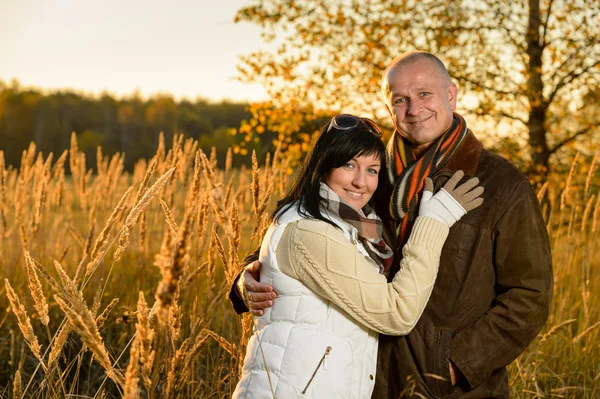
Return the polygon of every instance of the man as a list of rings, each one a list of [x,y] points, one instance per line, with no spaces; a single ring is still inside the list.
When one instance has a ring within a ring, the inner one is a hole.
[[[396,250],[394,275],[398,268],[402,245],[408,236],[425,178],[431,176],[437,189],[457,170],[464,170],[465,178],[478,177],[485,189],[483,205],[468,214],[452,228],[443,249],[438,276],[428,305],[414,329],[405,337],[380,336],[377,371],[374,398],[422,397],[483,398],[507,398],[509,394],[506,366],[519,356],[536,336],[546,320],[552,295],[552,263],[547,233],[536,196],[526,177],[506,160],[483,149],[460,115],[454,113],[458,91],[441,60],[426,52],[411,52],[396,58],[384,72],[382,88],[388,110],[396,129],[388,145],[388,174],[394,185],[390,198],[390,219],[388,231],[397,233],[389,240]],[[238,285],[250,295],[247,301],[253,313],[260,315],[276,296],[270,287],[259,283],[251,275],[260,265],[252,264]],[[245,308],[234,289],[231,297],[238,312]]]

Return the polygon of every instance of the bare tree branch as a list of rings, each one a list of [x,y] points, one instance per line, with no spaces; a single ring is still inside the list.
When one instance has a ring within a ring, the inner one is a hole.
[[[559,149],[573,141],[578,137],[586,134],[595,128],[596,128],[600,127],[600,124],[596,124],[589,126],[575,133],[571,136],[563,140],[554,146],[555,147],[548,152],[548,156],[550,156],[557,152]]]
[[[551,11],[554,0],[549,0],[548,8],[547,10],[546,17],[543,23],[543,31],[541,39],[542,39],[542,48],[546,48],[546,37],[549,20],[551,15]]]
[[[548,104],[552,103],[553,100],[557,93],[566,85],[571,83],[578,78],[583,75],[587,73],[590,69],[594,68],[600,64],[600,60],[597,60],[596,62],[583,68],[579,73],[575,73],[572,71],[576,68],[571,69],[571,73],[565,75],[561,78],[559,82],[549,96],[546,102]]]
[[[507,25],[499,23],[500,28],[505,32],[508,39],[519,51],[515,54],[519,56],[521,62],[525,62],[524,57],[525,52],[526,54],[526,48],[523,42],[519,43],[513,36],[514,30],[511,30]],[[497,16],[505,17],[508,19],[511,15],[507,15],[500,10],[499,5],[500,4],[496,4],[495,10]],[[518,36],[521,37],[525,36],[523,32],[518,32]]]
[[[512,97],[516,97],[516,93],[512,91],[503,90],[482,84],[481,82],[466,77],[462,75],[457,75],[456,73],[452,76],[460,82],[465,82],[489,91],[506,96]]]

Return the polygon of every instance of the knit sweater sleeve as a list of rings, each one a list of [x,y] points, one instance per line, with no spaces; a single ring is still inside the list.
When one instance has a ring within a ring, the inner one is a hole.
[[[410,238],[404,247],[400,270],[395,276],[392,282],[388,283],[385,277],[377,272],[369,262],[345,236],[340,230],[325,222],[306,219],[287,225],[276,250],[278,266],[283,273],[301,281],[319,295],[334,303],[367,328],[389,335],[403,335],[409,333],[420,317],[430,296],[437,274],[442,247],[448,234],[449,229],[446,224],[427,217],[418,217],[413,227]]]

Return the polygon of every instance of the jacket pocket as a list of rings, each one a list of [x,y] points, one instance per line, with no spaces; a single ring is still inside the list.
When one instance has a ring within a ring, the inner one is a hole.
[[[323,370],[324,369],[326,368],[326,364],[327,358],[331,352],[332,348],[331,346],[327,346],[324,353],[312,374],[307,384],[301,393],[305,395],[307,391],[310,386],[316,375],[323,366]]]
[[[449,367],[450,363],[449,350],[450,352],[450,342],[453,335],[453,330],[449,329],[436,327],[436,332],[437,338],[435,346],[433,349],[432,358],[433,362],[432,373],[426,376],[431,390],[437,398],[447,397],[455,393],[451,380]]]
[[[308,329],[294,328],[290,334],[282,361],[280,381],[276,394],[277,398],[349,398],[351,394],[353,367],[352,347],[348,341],[337,336]]]

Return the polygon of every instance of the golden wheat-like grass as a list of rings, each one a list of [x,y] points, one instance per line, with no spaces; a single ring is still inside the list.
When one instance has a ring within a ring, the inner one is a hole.
[[[71,331],[71,326],[67,321],[61,327],[56,335],[52,345],[48,360],[48,368],[51,368],[58,359],[68,338]]]
[[[106,349],[95,322],[91,317],[91,313],[84,311],[83,315],[77,312],[84,310],[75,306],[71,306],[64,301],[60,297],[55,296],[56,301],[66,316],[73,327],[73,331],[77,332],[85,344],[94,354],[94,358],[105,370],[109,378],[119,385],[123,385],[123,378],[119,371],[114,369],[108,353]]]
[[[125,384],[124,388],[123,399],[136,399],[140,398],[139,378],[140,372],[140,366],[139,359],[140,355],[139,346],[139,337],[136,335],[131,345],[129,363],[125,375]]]
[[[589,167],[584,189],[584,195],[587,196],[589,192],[591,185],[594,176],[600,160],[600,151],[597,151],[594,155]]]
[[[186,338],[180,346],[172,358],[170,368],[167,377],[167,385],[165,393],[165,398],[170,398],[172,395],[178,380],[177,374],[178,370],[182,367],[190,342],[190,338]]]
[[[150,202],[167,183],[170,179],[175,169],[171,168],[153,184],[153,186],[146,190],[139,200],[134,205],[127,217],[120,236],[119,239],[119,245],[113,257],[115,261],[119,261],[129,243],[129,238],[130,232],[134,225],[140,215],[149,204]]]
[[[21,398],[22,394],[22,388],[21,373],[20,369],[18,369],[15,374],[13,384],[13,398]]]
[[[113,298],[110,303],[106,306],[102,313],[95,319],[98,330],[99,329],[103,326],[111,312],[119,302],[119,298]],[[95,312],[92,313],[95,314]]]
[[[130,187],[121,198],[107,220],[103,229],[98,236],[95,242],[90,256],[91,262],[88,263],[86,269],[86,276],[89,276],[102,259],[108,248],[108,239],[112,229],[121,216],[125,208],[126,201],[134,188]]]
[[[136,332],[139,343],[140,361],[142,365],[141,374],[144,385],[147,391],[150,391],[152,385],[151,374],[154,363],[155,352],[153,349],[153,341],[155,333],[149,322],[149,311],[145,300],[144,293],[140,291],[137,304],[137,317]]]
[[[178,226],[168,205],[161,199],[160,200],[160,204],[163,211],[165,215],[166,220],[173,234],[176,235],[179,233],[179,226]]]
[[[66,295],[57,292],[55,296],[55,300],[62,310],[76,333],[80,336],[85,345],[93,352],[94,357],[105,370],[108,376],[119,385],[123,385],[123,378],[119,371],[114,369],[110,357],[98,330],[98,326],[92,313],[88,308],[82,294],[77,288],[74,281],[69,278],[67,274],[59,263],[55,261],[54,265],[64,287]]]
[[[248,340],[252,333],[252,316],[236,316],[227,298],[228,289],[242,266],[239,260],[256,249],[271,219],[269,213],[275,201],[283,195],[290,182],[290,159],[278,150],[272,156],[254,157],[254,161],[235,169],[233,152],[228,150],[223,171],[217,168],[217,151],[211,150],[207,158],[195,142],[177,134],[168,143],[161,133],[156,154],[149,159],[136,162],[132,173],[124,170],[125,153],[110,155],[96,148],[96,175],[92,175],[74,135],[70,147],[55,162],[51,156],[41,156],[34,144],[24,151],[19,169],[3,163],[4,155],[0,150],[0,220],[0,264],[13,287],[0,292],[0,305],[20,315],[0,314],[0,352],[8,355],[0,359],[0,386],[15,388],[17,369],[23,379],[20,389],[22,397],[119,397],[125,394],[145,398],[230,397],[240,374]],[[600,373],[597,369],[600,347],[598,254],[600,207],[598,157],[580,155],[572,161],[569,175],[552,175],[537,193],[544,208],[554,259],[555,291],[549,321],[537,340],[510,366],[511,396],[597,397],[600,392]],[[169,210],[179,230],[172,231],[162,206]],[[6,267],[19,262],[27,252],[24,268]],[[149,311],[145,298],[158,297]],[[46,326],[42,299],[46,299],[48,322]],[[53,270],[45,270],[54,258],[58,261]],[[118,258],[106,255],[121,247]],[[43,292],[50,288],[54,296]],[[129,240],[140,245],[129,246]]]
[[[24,306],[21,303],[17,295],[7,279],[5,279],[6,294],[10,302],[13,312],[17,318],[19,327],[31,351],[38,360],[43,363],[41,352],[41,347],[35,334],[29,317]]]
[[[162,311],[159,314],[159,318],[163,323],[166,322],[166,314],[169,310],[170,305],[174,302],[176,292],[177,292],[179,282],[184,272],[187,263],[189,259],[189,248],[188,243],[191,230],[190,227],[192,216],[191,210],[184,215],[184,219],[182,223],[181,228],[178,233],[172,262],[167,263],[161,270],[163,277],[157,289],[156,298],[160,303]]]
[[[24,252],[29,284],[29,289],[34,301],[34,305],[41,322],[47,327],[49,323],[48,304],[46,298],[43,292],[42,286],[36,271],[34,262],[28,251]]]

